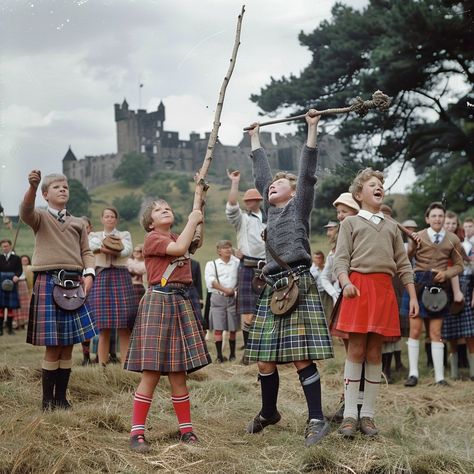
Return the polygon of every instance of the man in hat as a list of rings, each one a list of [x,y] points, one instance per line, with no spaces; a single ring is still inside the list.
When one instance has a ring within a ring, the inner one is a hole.
[[[262,237],[262,233],[266,226],[260,207],[263,199],[259,192],[254,188],[248,189],[244,194],[243,199],[245,210],[241,209],[238,202],[240,176],[240,171],[236,170],[231,172],[226,171],[231,182],[231,186],[226,207],[226,218],[234,227],[237,233],[237,246],[239,253],[240,263],[238,277],[237,304],[237,312],[241,315],[244,346],[246,346],[250,328],[253,322],[256,310],[257,294],[252,285],[252,281],[260,260],[265,260],[265,244]],[[245,364],[249,363],[244,356],[241,361]]]
[[[20,307],[18,294],[17,283],[23,271],[20,257],[14,254],[11,241],[7,239],[0,240],[1,249],[0,260],[0,335],[3,335],[4,314],[6,309],[7,315],[7,322],[8,334],[14,334],[13,327],[13,316],[8,313],[8,309],[16,309]]]

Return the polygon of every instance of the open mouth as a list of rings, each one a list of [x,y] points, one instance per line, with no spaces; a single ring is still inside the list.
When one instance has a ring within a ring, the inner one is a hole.
[[[383,197],[383,193],[380,191],[375,191],[374,193],[374,197],[378,198],[382,198]]]

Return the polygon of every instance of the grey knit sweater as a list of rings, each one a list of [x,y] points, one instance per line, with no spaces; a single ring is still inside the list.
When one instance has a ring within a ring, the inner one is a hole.
[[[253,170],[256,187],[264,198],[264,208],[267,214],[267,242],[279,257],[290,266],[296,262],[311,265],[311,253],[309,239],[309,221],[314,199],[314,187],[317,180],[315,176],[318,152],[316,148],[310,148],[305,145],[302,150],[295,196],[282,209],[269,204],[268,199],[268,189],[273,179],[270,167],[264,149],[260,148],[252,152]],[[274,260],[266,247],[266,264],[263,270],[266,274],[278,273],[283,270]]]

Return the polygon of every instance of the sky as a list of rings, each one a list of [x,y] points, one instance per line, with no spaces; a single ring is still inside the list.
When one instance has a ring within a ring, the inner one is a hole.
[[[192,131],[203,133],[211,130],[219,91],[228,66],[234,42],[237,19],[243,3],[233,0],[0,0],[0,189],[0,200],[7,214],[17,214],[18,206],[28,185],[27,176],[30,169],[39,169],[45,174],[61,171],[61,161],[70,145],[77,158],[117,152],[113,104],[127,100],[131,109],[143,108],[154,111],[162,99],[166,108],[165,129],[180,132],[181,139],[187,139]],[[298,32],[312,32],[324,19],[329,19],[334,0],[248,0],[242,26],[241,43],[233,75],[227,89],[219,133],[220,142],[234,146],[241,140],[243,127],[258,119],[259,109],[249,98],[252,93],[257,93],[273,78],[300,73],[310,61],[310,53],[298,43]],[[393,191],[400,191],[413,182],[413,173],[408,170]],[[283,125],[271,126],[271,132],[292,132],[294,127]],[[353,8],[363,8],[368,0],[349,0]]]

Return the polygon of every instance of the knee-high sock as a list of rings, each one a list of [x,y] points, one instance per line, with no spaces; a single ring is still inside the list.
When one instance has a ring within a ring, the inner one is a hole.
[[[193,428],[192,427],[190,408],[190,404],[189,393],[182,395],[172,395],[172,401],[176,416],[178,420],[180,433],[183,434],[187,432],[191,432]]]
[[[471,378],[474,377],[474,353],[469,353],[468,355],[469,369],[469,373]]]
[[[375,411],[375,402],[379,391],[381,376],[382,364],[373,364],[365,363],[365,382],[366,380],[364,395],[364,401],[361,409],[360,416],[373,418]]]
[[[435,382],[439,382],[439,381],[444,379],[444,363],[443,365],[444,357],[444,344],[440,342],[431,342],[431,352],[432,356],[435,375]]]
[[[407,344],[408,348],[409,366],[409,376],[414,376],[418,378],[419,376],[418,368],[419,350],[420,343],[419,340],[408,338]]]
[[[233,340],[229,340],[230,355],[228,356],[231,358],[235,358],[236,341],[235,339]]]
[[[136,392],[134,398],[133,404],[132,421],[132,426],[130,436],[139,435],[143,435],[145,431],[145,426],[146,420],[152,401],[152,397],[145,396]]]
[[[277,368],[275,368],[275,371],[269,374],[265,374],[259,373],[258,377],[260,381],[261,385],[262,406],[260,414],[262,417],[267,419],[272,417],[277,409],[277,402],[279,386],[279,376]]]
[[[43,409],[51,408],[51,404],[54,398],[54,391],[56,383],[57,376],[59,368],[59,361],[54,361],[54,362],[43,360],[42,363],[42,381],[43,403]]]
[[[311,363],[310,365],[298,371],[299,378],[306,398],[308,409],[308,420],[315,419],[321,420],[325,418],[322,411],[321,394],[321,386],[319,373],[315,364]]]
[[[449,358],[450,362],[450,374],[452,379],[456,379],[459,377],[458,362],[458,355],[457,351],[450,354]]]
[[[344,395],[345,399],[344,418],[350,417],[357,419],[358,416],[357,405],[362,368],[363,364],[350,361],[346,359],[344,370]]]

